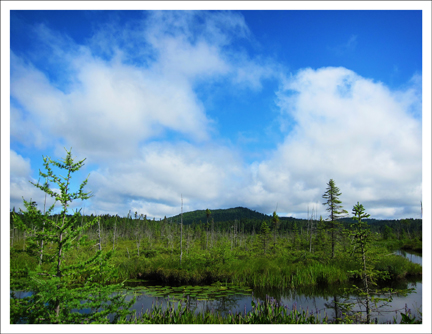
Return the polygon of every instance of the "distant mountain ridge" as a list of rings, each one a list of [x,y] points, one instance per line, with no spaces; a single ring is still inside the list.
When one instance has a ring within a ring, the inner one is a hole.
[[[211,215],[209,221],[213,218],[215,222],[223,222],[236,220],[240,221],[241,219],[267,221],[271,220],[272,216],[268,215],[243,207],[234,207],[236,208],[224,209],[210,209]],[[183,213],[183,223],[186,225],[194,223],[206,223],[207,219],[206,210],[197,210]],[[378,220],[373,218],[363,219],[370,224],[373,223],[380,225],[389,221],[389,223],[399,221],[397,220]],[[290,221],[305,222],[308,220],[304,219],[291,217],[278,217],[282,221]],[[180,223],[180,214],[167,218],[170,221]],[[347,223],[354,223],[351,217],[346,217],[339,220],[340,222]],[[319,217],[315,218],[319,220]],[[327,217],[323,217],[325,220]]]
[[[213,218],[215,222],[222,222],[238,220],[244,219],[251,220],[267,221],[271,220],[272,216],[268,215],[243,207],[234,207],[236,208],[224,209],[210,209],[211,213],[210,220],[209,221]],[[187,225],[194,223],[206,223],[207,219],[206,210],[197,210],[183,213],[183,223]],[[306,221],[306,219],[303,219],[291,217],[278,217],[282,221],[286,220],[295,221]],[[180,214],[171,217],[166,219],[176,222],[180,222]]]
[[[211,213],[210,220],[213,218],[215,222],[221,222],[239,220],[243,219],[262,220],[267,220],[271,218],[271,216],[246,208],[242,207],[234,207],[236,208],[224,209],[210,209]],[[201,223],[206,223],[207,219],[206,210],[196,210],[192,211],[183,213],[183,223],[187,225],[187,224],[198,223],[201,221]],[[170,220],[180,222],[180,214],[166,219]]]

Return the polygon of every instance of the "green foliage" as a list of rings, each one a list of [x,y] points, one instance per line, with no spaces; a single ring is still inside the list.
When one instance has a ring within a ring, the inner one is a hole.
[[[295,306],[291,309],[274,299],[267,296],[264,301],[254,298],[251,303],[253,308],[248,312],[243,312],[229,313],[225,316],[211,311],[197,312],[190,305],[187,301],[183,304],[178,302],[176,307],[174,302],[168,301],[168,306],[164,308],[160,305],[156,304],[153,308],[134,317],[130,322],[137,324],[313,324],[328,323],[328,318],[324,315],[310,313],[308,310],[300,310]]]
[[[371,233],[367,223],[361,220],[368,218],[370,215],[366,213],[363,205],[358,202],[352,209],[353,217],[351,218],[357,222],[352,225],[353,229],[349,234],[351,238],[353,247],[352,253],[357,263],[357,269],[349,271],[350,273],[362,281],[362,286],[353,285],[353,288],[346,291],[349,293],[355,292],[358,297],[356,303],[364,306],[366,314],[365,323],[371,323],[371,313],[392,302],[392,297],[395,292],[391,289],[379,289],[376,282],[380,279],[386,279],[390,276],[386,270],[378,270],[375,264],[378,260],[378,256],[383,254],[375,252],[372,246],[372,242],[376,241],[375,234]],[[349,311],[353,303],[345,302],[345,310]],[[400,294],[405,294],[410,291],[396,291]]]
[[[383,239],[387,240],[390,239],[394,238],[394,233],[392,228],[387,225],[385,225],[383,233]]]
[[[75,251],[80,233],[95,224],[96,218],[80,227],[78,223],[81,217],[80,212],[76,211],[72,216],[67,215],[68,207],[73,200],[79,199],[84,200],[89,198],[91,194],[83,192],[87,179],[82,182],[77,192],[70,192],[72,174],[80,169],[84,165],[84,160],[74,163],[70,151],[67,151],[66,158],[58,163],[44,156],[44,165],[47,173],[40,172],[41,176],[48,181],[43,185],[33,184],[61,204],[61,214],[55,220],[50,217],[55,203],[43,214],[32,203],[24,200],[26,211],[13,215],[14,223],[28,233],[28,243],[27,254],[32,257],[41,257],[42,259],[35,269],[28,272],[27,289],[33,293],[29,297],[19,299],[12,293],[11,300],[11,323],[23,322],[28,323],[109,323],[108,314],[114,314],[114,322],[124,318],[130,313],[129,308],[132,304],[124,301],[124,296],[115,293],[122,285],[106,285],[115,278],[113,267],[109,263],[112,252],[104,253],[100,250],[78,262],[70,261],[70,254]],[[50,167],[53,166],[66,171],[66,176],[57,176]],[[48,187],[49,181],[55,183],[60,190],[59,194]],[[11,280],[11,289],[15,291],[19,283],[12,275]],[[80,243],[83,247],[86,243],[83,238]]]
[[[335,183],[331,178],[327,186],[326,191],[322,197],[328,201],[322,204],[327,206],[326,211],[328,211],[330,220],[333,222],[340,218],[344,217],[348,212],[342,208],[341,202],[338,197],[342,194],[339,189],[335,184]]]
[[[348,212],[342,208],[341,202],[338,197],[342,194],[339,189],[335,184],[335,183],[331,178],[327,186],[326,191],[322,197],[327,200],[322,204],[326,206],[326,209],[329,213],[329,220],[327,223],[327,227],[331,232],[331,258],[333,259],[335,256],[335,248],[336,240],[338,232],[340,225],[336,220],[345,216]]]

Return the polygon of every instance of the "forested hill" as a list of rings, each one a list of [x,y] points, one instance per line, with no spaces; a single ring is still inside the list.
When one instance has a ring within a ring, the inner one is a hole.
[[[273,217],[244,207],[235,207],[237,208],[223,209],[210,209],[211,213],[209,220],[209,224],[213,218],[215,223],[225,225],[224,223],[237,221],[242,224],[245,224],[247,230],[252,230],[254,225],[255,230],[259,230],[260,226],[263,221],[270,222]],[[421,230],[422,223],[421,219],[412,219],[412,218],[400,220],[378,220],[371,218],[363,220],[371,226],[373,230],[378,229],[378,230],[383,229],[385,225],[391,226],[402,225],[409,225],[413,228]],[[183,224],[187,225],[192,224],[206,223],[207,221],[206,210],[197,210],[195,211],[187,212],[183,213]],[[292,227],[295,222],[299,227],[307,225],[308,220],[290,217],[279,217],[282,230]],[[349,216],[338,221],[346,228],[355,222]],[[169,221],[180,223],[180,214],[166,219]],[[322,217],[325,219],[328,217]]]
[[[210,209],[211,213],[209,218],[209,222],[213,219],[216,223],[223,222],[233,222],[236,220],[245,222],[246,221],[270,221],[272,217],[271,215],[267,215],[244,207],[234,207],[236,208],[224,209]],[[188,225],[193,223],[198,224],[207,222],[206,210],[194,210],[196,211],[184,212],[183,215],[183,224]],[[400,220],[378,220],[371,218],[363,220],[369,224],[379,226],[397,222]],[[308,219],[304,219],[289,217],[279,217],[281,223],[285,221],[288,222],[306,223]],[[354,222],[349,216],[338,221],[348,226]],[[171,217],[167,217],[168,222],[169,221],[180,223],[180,214]],[[407,221],[421,221],[418,219],[414,219],[407,219]],[[322,217],[325,219],[328,217]]]
[[[209,219],[213,218],[215,222],[222,222],[239,220],[243,219],[252,220],[258,220],[262,221],[271,219],[271,217],[262,213],[242,207],[235,207],[237,208],[223,209],[216,209],[214,210],[210,209],[211,215]],[[206,210],[197,210],[195,211],[187,212],[183,213],[183,223],[187,225],[194,223],[206,223],[207,219]],[[169,221],[180,222],[180,214],[175,216],[168,218]]]

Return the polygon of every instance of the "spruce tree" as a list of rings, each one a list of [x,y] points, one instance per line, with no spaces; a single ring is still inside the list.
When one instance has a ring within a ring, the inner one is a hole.
[[[348,212],[342,208],[341,202],[338,197],[342,194],[339,189],[335,184],[335,183],[331,178],[327,186],[326,191],[322,197],[328,201],[322,204],[328,207],[326,209],[329,213],[329,221],[327,221],[327,229],[329,229],[331,233],[331,258],[333,259],[335,256],[335,247],[338,229],[339,229],[339,225],[337,219],[344,217]]]
[[[380,279],[387,279],[388,272],[375,269],[375,264],[378,258],[382,254],[373,254],[371,244],[375,241],[375,235],[371,232],[367,223],[361,220],[369,217],[370,215],[366,213],[363,205],[358,202],[352,209],[353,219],[357,222],[351,225],[352,231],[349,233],[352,238],[353,250],[352,252],[358,269],[349,272],[362,280],[362,286],[353,285],[353,289],[349,289],[347,293],[355,293],[358,297],[357,304],[364,306],[366,315],[366,323],[371,323],[371,318],[372,312],[378,311],[379,308],[384,306],[391,302],[393,293],[399,293],[405,296],[410,290],[404,290],[394,291],[388,288],[379,289],[376,282]],[[344,305],[350,305],[348,302]]]
[[[48,180],[43,185],[31,183],[35,186],[53,198],[56,202],[46,211],[42,214],[33,203],[24,200],[25,211],[13,215],[14,223],[28,233],[29,246],[27,250],[28,254],[37,258],[37,265],[35,270],[30,271],[25,288],[33,294],[25,298],[17,298],[12,292],[11,301],[11,323],[21,322],[34,324],[41,323],[67,324],[86,323],[107,323],[120,321],[132,313],[128,310],[134,304],[134,299],[127,303],[124,295],[118,293],[124,284],[108,285],[115,280],[114,268],[108,263],[113,251],[104,253],[101,249],[97,250],[93,256],[77,263],[71,260],[78,244],[90,243],[85,236],[79,239],[82,232],[88,229],[97,222],[97,217],[88,222],[83,224],[80,210],[76,210],[71,216],[68,212],[68,208],[73,200],[86,200],[92,195],[83,191],[88,179],[83,181],[76,192],[71,192],[71,179],[73,174],[83,167],[85,159],[74,163],[70,150],[66,153],[66,158],[60,161],[54,161],[47,157],[43,157],[46,173],[40,172],[40,176]],[[52,215],[57,201],[61,206],[61,213],[54,219]],[[55,167],[66,172],[66,176],[57,176],[51,167]],[[11,290],[17,289],[19,282],[11,275]],[[29,220],[34,222],[33,229],[24,223]],[[59,190],[49,187],[49,183],[54,183]],[[44,258],[39,262],[41,250]],[[44,249],[39,248],[42,244]]]

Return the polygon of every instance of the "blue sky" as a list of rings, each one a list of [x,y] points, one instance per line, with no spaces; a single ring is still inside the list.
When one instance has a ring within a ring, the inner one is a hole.
[[[304,10],[180,11],[17,11],[10,12],[10,207],[22,207],[22,197],[43,203],[43,195],[27,181],[37,181],[43,155],[58,159],[64,156],[64,147],[71,148],[78,159],[87,158],[86,168],[74,179],[79,182],[90,173],[88,188],[95,195],[89,202],[73,204],[88,213],[125,215],[130,210],[158,218],[178,214],[183,194],[185,211],[243,206],[268,214],[277,206],[279,215],[305,218],[308,209],[314,208],[326,219],[322,196],[330,178],[341,189],[344,208],[350,212],[355,202],[360,201],[373,218],[419,218],[422,193],[422,13],[418,10],[382,11],[358,10],[342,11]]]

